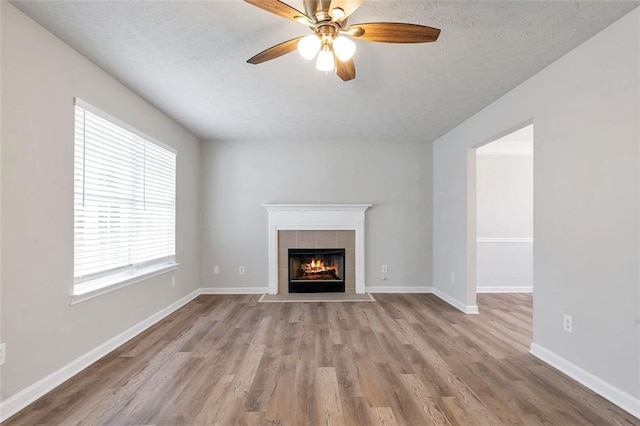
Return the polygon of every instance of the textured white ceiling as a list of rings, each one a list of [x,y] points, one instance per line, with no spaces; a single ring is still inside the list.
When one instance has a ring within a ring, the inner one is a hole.
[[[432,141],[637,6],[639,2],[579,1],[367,1],[351,16],[350,23],[381,21],[409,22],[441,28],[442,33],[437,43],[404,45],[356,41],[356,79],[345,84],[336,75],[317,72],[313,63],[303,60],[296,52],[257,66],[247,64],[245,60],[268,47],[308,32],[306,27],[268,13],[239,0],[218,1],[13,1],[14,5],[201,138],[208,140],[387,140]],[[301,0],[289,2],[302,11]]]

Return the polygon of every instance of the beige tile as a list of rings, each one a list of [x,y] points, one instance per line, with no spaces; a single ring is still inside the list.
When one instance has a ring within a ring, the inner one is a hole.
[[[337,241],[336,236],[337,231],[326,230],[322,231],[317,231],[317,248],[334,248],[338,247],[336,244]]]
[[[287,270],[288,266],[288,249],[286,248],[280,248],[278,251],[278,268]]]
[[[336,247],[340,248],[355,249],[355,231],[349,231],[341,230],[336,232]]]
[[[301,248],[317,248],[317,231],[297,231],[297,240],[296,247]]]
[[[345,252],[345,267],[348,269],[355,269],[355,249],[347,249]]]
[[[291,248],[296,247],[296,230],[284,230],[282,231],[278,231],[278,248],[282,249],[283,248]]]
[[[350,288],[355,288],[355,269],[353,268],[348,268],[346,269],[345,282],[345,287]]]
[[[280,268],[278,271],[279,276],[278,277],[278,293],[281,294],[286,294],[289,292],[288,289],[288,269],[284,269]]]

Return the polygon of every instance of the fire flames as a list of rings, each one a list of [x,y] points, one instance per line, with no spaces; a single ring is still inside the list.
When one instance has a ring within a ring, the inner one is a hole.
[[[338,272],[336,265],[325,265],[324,261],[320,259],[312,259],[310,263],[303,265],[303,267],[305,274],[313,274],[317,273],[324,272],[334,271],[337,276]]]
[[[313,259],[309,262],[301,265],[298,271],[298,279],[315,280],[332,280],[339,279],[339,274],[338,267],[333,264],[328,264],[320,259]]]

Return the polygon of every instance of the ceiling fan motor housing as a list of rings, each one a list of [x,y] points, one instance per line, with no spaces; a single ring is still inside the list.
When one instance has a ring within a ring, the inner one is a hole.
[[[324,43],[334,39],[337,35],[339,33],[340,27],[339,25],[333,22],[329,21],[323,21],[316,24],[314,31],[316,34]]]

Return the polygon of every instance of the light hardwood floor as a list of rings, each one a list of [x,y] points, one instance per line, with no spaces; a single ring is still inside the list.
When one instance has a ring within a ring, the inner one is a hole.
[[[257,303],[259,295],[227,296],[201,296],[9,419],[6,425],[65,424],[155,424],[178,425],[207,424],[336,425],[383,424],[425,425],[432,424],[499,425],[508,424],[607,425],[611,424],[638,425],[638,420],[527,353],[532,334],[532,301],[530,295],[478,295],[481,315],[464,315],[431,294],[375,295],[377,302],[311,303]]]

